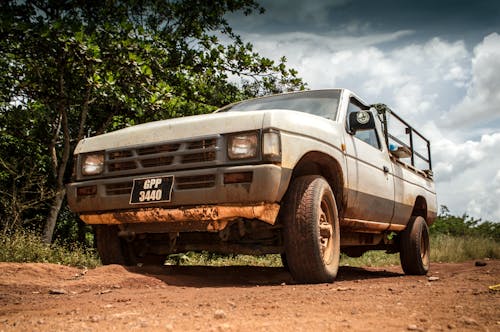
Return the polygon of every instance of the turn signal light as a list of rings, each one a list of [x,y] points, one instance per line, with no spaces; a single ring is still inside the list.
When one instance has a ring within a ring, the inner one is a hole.
[[[253,172],[242,172],[238,173],[225,173],[224,176],[224,184],[246,183],[251,183],[253,178]]]
[[[77,195],[80,196],[84,196],[95,195],[97,192],[97,186],[95,185],[91,185],[93,186],[89,186],[79,187],[77,189]]]

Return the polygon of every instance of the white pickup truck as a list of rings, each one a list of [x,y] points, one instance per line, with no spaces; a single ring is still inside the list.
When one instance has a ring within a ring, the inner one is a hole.
[[[341,251],[350,256],[359,256],[368,250],[383,250],[400,253],[402,267],[406,274],[426,274],[429,268],[429,242],[428,227],[436,217],[437,205],[432,173],[429,141],[390,110],[378,111],[347,89],[331,89],[282,94],[249,100],[227,106],[211,114],[172,119],[142,124],[80,141],[75,150],[75,181],[67,186],[69,205],[85,223],[95,226],[97,247],[104,264],[163,263],[167,255],[187,251],[206,251],[224,253],[281,254],[285,266],[298,283],[332,282],[336,277]],[[392,134],[391,128],[399,129],[402,133]]]

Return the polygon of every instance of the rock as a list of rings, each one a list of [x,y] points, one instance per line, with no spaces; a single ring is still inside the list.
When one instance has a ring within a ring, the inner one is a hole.
[[[429,281],[431,282],[440,280],[440,278],[435,276],[432,276],[428,278],[428,282]]]
[[[222,319],[226,318],[226,313],[222,310],[216,310],[214,314],[214,318],[217,319]]]
[[[217,328],[218,331],[230,331],[231,329],[231,325],[230,325],[226,323],[219,325]]]
[[[424,331],[416,325],[412,324],[411,324],[407,326],[407,330],[410,331]]]
[[[62,295],[67,294],[67,291],[63,289],[51,289],[50,291],[49,289],[49,294],[54,295]]]
[[[475,266],[478,267],[486,266],[487,264],[486,262],[482,261],[475,261]]]
[[[477,321],[470,317],[463,317],[463,321],[466,325],[470,325],[472,326],[472,325],[476,326],[479,325]]]

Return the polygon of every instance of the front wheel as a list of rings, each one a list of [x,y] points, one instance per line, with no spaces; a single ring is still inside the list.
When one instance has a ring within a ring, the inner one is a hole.
[[[400,246],[400,260],[404,273],[410,275],[424,275],[428,272],[430,264],[430,245],[428,227],[423,217],[419,216],[413,216],[408,224],[406,229],[401,233]]]
[[[129,259],[125,253],[125,246],[122,240],[118,236],[118,227],[115,225],[95,225],[94,228],[95,234],[95,238],[97,249],[103,265],[115,264],[124,265],[130,265]]]
[[[115,225],[95,225],[95,238],[98,252],[100,256],[103,265],[115,264],[128,266],[141,265],[163,265],[166,258],[164,255],[153,254],[147,252],[147,241],[142,241],[139,239],[128,241],[119,237],[118,233],[120,229]]]
[[[339,265],[340,255],[340,237],[338,215],[336,203],[332,190],[326,180],[319,176],[303,176],[294,180],[288,192],[283,206],[284,240],[286,259],[289,270],[295,280],[300,283],[316,283],[333,282],[336,277]]]

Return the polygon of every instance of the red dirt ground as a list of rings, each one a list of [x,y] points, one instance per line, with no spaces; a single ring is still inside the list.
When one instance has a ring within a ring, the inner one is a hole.
[[[434,263],[428,276],[404,276],[400,267],[370,268],[341,267],[336,282],[331,284],[307,285],[295,285],[289,274],[282,268],[240,267],[188,267],[176,266],[154,267],[125,267],[113,265],[86,270],[50,264],[30,264],[0,263],[0,331],[113,331],[132,330],[155,331],[362,331],[500,331],[500,290],[490,290],[489,286],[500,284],[500,260],[489,260],[485,266],[475,266],[474,262],[456,264]]]

